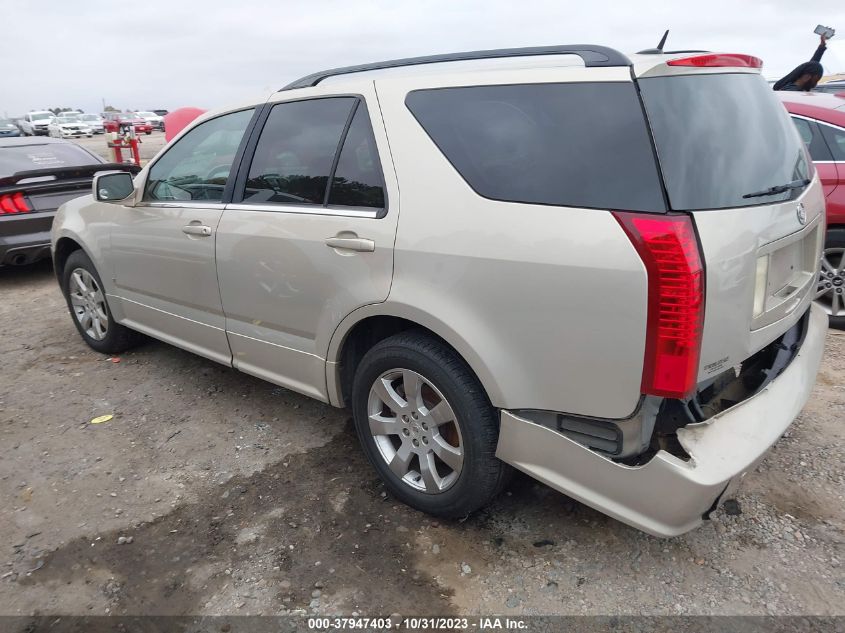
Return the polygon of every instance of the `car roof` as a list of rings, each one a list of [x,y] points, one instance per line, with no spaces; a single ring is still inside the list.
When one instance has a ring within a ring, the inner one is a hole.
[[[0,147],[21,146],[32,146],[50,144],[55,144],[59,143],[64,144],[75,144],[63,139],[61,139],[45,136],[38,137],[4,137],[0,138]]]
[[[800,115],[845,127],[845,99],[829,93],[812,92],[776,91],[776,94],[790,113]]]

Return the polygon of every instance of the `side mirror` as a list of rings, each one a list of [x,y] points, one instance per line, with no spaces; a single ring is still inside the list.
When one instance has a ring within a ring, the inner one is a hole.
[[[95,200],[105,202],[120,202],[131,196],[134,191],[133,177],[128,172],[106,172],[95,174],[93,181],[93,195]]]

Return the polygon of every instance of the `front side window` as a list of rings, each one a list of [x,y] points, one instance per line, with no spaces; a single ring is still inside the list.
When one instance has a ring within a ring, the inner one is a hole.
[[[250,109],[220,116],[205,122],[192,129],[174,144],[150,169],[144,199],[148,201],[205,201],[218,202],[222,200],[224,189],[228,180],[235,156],[254,111]]]

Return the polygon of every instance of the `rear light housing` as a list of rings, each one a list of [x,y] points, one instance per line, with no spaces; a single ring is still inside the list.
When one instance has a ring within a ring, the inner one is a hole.
[[[728,67],[751,68],[762,68],[763,63],[761,59],[747,54],[729,54],[721,53],[719,54],[704,54],[670,60],[666,62],[668,66],[705,67]]]
[[[24,213],[29,212],[33,210],[31,206],[22,192],[13,192],[15,193],[0,194],[0,215]]]
[[[646,268],[648,280],[648,308],[645,350],[641,393],[671,398],[684,399],[695,391],[700,356],[704,309],[704,273],[697,240],[691,218],[686,215],[662,215],[622,212],[613,212],[616,218],[636,249]]]

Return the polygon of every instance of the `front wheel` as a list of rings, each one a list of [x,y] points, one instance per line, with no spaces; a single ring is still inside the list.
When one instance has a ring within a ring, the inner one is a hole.
[[[356,430],[365,453],[387,487],[394,496],[412,507],[437,516],[458,517],[465,516],[490,502],[506,483],[511,471],[509,467],[494,456],[499,433],[497,416],[477,378],[463,360],[443,342],[421,331],[407,331],[381,341],[368,351],[356,370],[353,384],[352,403]]]
[[[75,325],[85,342],[93,349],[101,353],[114,354],[122,352],[136,345],[144,339],[143,335],[115,322],[108,304],[102,282],[90,258],[81,249],[72,253],[67,260],[62,275],[62,290]]]
[[[831,326],[838,329],[845,329],[845,228],[837,228],[828,229],[822,260],[816,299],[819,305],[828,313]]]

